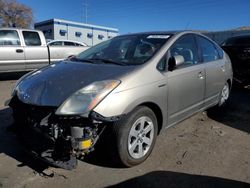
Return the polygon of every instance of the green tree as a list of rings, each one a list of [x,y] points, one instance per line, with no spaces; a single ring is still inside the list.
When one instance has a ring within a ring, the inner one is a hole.
[[[15,0],[0,0],[0,26],[3,27],[15,27],[26,28],[30,28],[33,22],[33,12],[31,8],[26,6],[26,5],[19,3]]]

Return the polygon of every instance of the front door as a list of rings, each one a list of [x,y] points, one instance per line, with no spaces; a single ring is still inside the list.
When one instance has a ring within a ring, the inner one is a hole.
[[[40,68],[49,64],[49,60],[48,49],[46,45],[42,43],[41,38],[41,37],[38,32],[34,31],[22,31],[23,36],[25,45],[24,51],[25,49],[26,64],[26,68],[27,70],[31,70]]]
[[[176,69],[172,71],[168,71],[167,75],[168,85],[168,125],[171,125],[180,121],[196,112],[204,106],[205,82],[205,72],[204,65],[200,63],[198,56],[198,52],[194,37],[191,33],[183,36],[174,43],[168,52],[168,56],[170,57],[178,55],[183,56],[184,60],[184,64],[180,65]]]

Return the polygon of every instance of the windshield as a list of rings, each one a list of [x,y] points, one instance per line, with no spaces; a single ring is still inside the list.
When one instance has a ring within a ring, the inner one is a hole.
[[[86,60],[99,61],[97,60],[108,62],[110,63],[115,62],[122,65],[137,65],[142,64],[149,60],[166,42],[170,37],[170,35],[158,35],[140,34],[142,35],[137,35],[119,36],[107,41],[100,43],[100,44],[88,49],[76,56],[76,60]]]

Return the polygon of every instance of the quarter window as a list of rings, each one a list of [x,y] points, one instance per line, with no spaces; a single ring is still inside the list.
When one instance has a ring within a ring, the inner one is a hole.
[[[217,50],[212,42],[211,42],[205,38],[198,36],[197,39],[197,41],[201,50],[203,62],[207,62],[214,61],[218,59],[219,59],[219,55]]]
[[[20,46],[20,41],[17,31],[13,30],[1,30],[0,33],[0,46]]]
[[[41,46],[41,41],[38,33],[37,32],[29,31],[23,31],[23,32],[24,39],[26,46]]]

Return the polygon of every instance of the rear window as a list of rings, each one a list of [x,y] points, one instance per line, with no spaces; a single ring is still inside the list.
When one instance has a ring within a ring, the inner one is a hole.
[[[17,31],[13,30],[0,30],[0,46],[20,46],[20,41]]]
[[[225,46],[232,46],[236,45],[240,46],[244,46],[248,45],[249,47],[250,43],[250,36],[246,36],[244,37],[235,37],[227,39],[222,45]]]
[[[29,31],[24,31],[22,32],[23,34],[26,47],[27,46],[41,46],[41,42],[39,34],[37,32]]]

